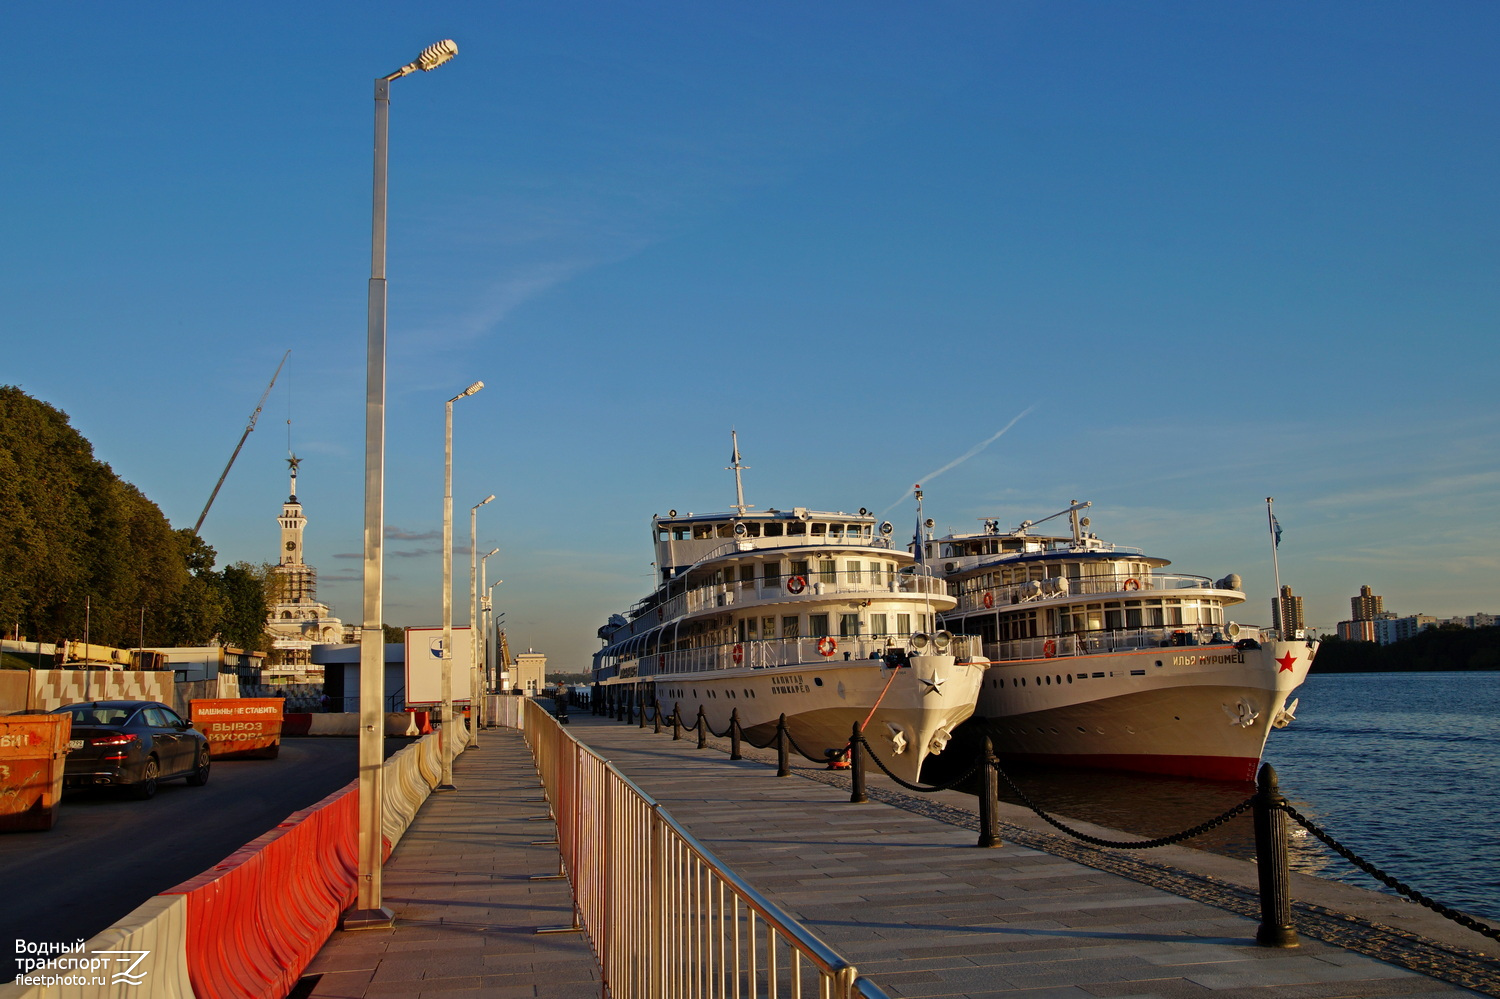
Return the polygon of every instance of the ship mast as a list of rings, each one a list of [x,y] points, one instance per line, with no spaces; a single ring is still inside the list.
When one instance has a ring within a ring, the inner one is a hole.
[[[726,466],[726,470],[733,470],[735,477],[737,502],[733,505],[740,516],[744,516],[748,509],[752,509],[754,505],[747,505],[744,501],[742,478],[741,474],[742,470],[748,470],[749,466],[742,465],[737,443],[737,432],[732,429],[732,466]]]

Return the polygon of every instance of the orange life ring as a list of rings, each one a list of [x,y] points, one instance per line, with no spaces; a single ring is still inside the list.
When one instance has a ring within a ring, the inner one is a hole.
[[[732,654],[733,661],[737,664],[743,663],[744,653],[743,646],[740,644],[733,645]]]
[[[787,583],[787,591],[792,594],[800,594],[806,588],[806,579],[800,575],[795,575],[790,577]]]
[[[1140,584],[1138,579],[1132,577],[1126,579],[1122,586],[1122,590],[1140,590]]]
[[[1043,647],[1043,652],[1044,658],[1052,658],[1056,657],[1057,651],[1055,640],[1049,638],[1045,640]]]
[[[993,608],[994,603],[994,597],[992,592],[986,591],[983,596],[983,606],[987,609]]]
[[[837,641],[831,636],[824,636],[818,640],[817,646],[819,653],[825,657],[830,657],[835,654],[837,647]]]

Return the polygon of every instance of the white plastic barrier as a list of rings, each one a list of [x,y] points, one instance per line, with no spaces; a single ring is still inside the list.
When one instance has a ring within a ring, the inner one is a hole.
[[[195,999],[189,980],[186,952],[187,934],[187,896],[158,894],[70,954],[38,956],[38,960],[50,960],[51,967],[38,967],[16,979],[0,984],[0,999],[121,999],[150,996],[154,999]]]

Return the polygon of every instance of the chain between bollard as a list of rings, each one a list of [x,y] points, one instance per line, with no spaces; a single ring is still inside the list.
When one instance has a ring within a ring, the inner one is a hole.
[[[1313,836],[1360,870],[1411,900],[1464,927],[1491,939],[1500,940],[1500,929],[1477,920],[1465,913],[1447,906],[1410,887],[1352,852],[1298,811],[1290,803],[1283,800],[1280,809],[1303,827]]]

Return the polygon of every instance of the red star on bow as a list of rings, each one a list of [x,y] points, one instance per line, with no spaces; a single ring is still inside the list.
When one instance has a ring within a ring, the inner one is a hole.
[[[1283,656],[1274,660],[1279,663],[1279,668],[1278,673],[1292,670],[1297,658],[1289,652]]]

